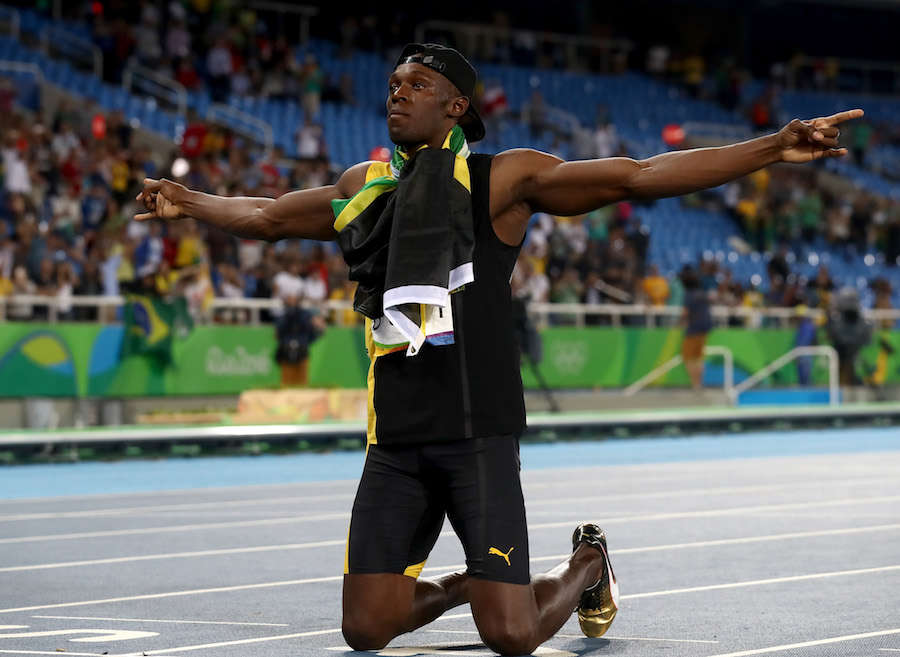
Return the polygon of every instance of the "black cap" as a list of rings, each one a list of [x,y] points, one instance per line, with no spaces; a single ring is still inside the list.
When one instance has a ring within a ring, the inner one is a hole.
[[[483,122],[474,107],[473,101],[477,79],[477,73],[469,61],[459,52],[453,48],[437,44],[411,43],[405,46],[396,64],[415,63],[428,67],[438,72],[455,84],[462,94],[469,98],[469,106],[466,112],[460,119],[459,124],[469,142],[479,141],[485,137],[485,128]]]

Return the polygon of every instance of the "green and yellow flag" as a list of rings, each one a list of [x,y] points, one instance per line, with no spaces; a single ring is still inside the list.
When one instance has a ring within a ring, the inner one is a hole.
[[[122,349],[122,358],[134,355],[143,355],[157,357],[162,364],[169,365],[172,361],[172,345],[174,337],[190,330],[193,324],[187,309],[186,300],[182,297],[169,301],[155,297],[134,294],[127,296],[124,311],[125,332]]]

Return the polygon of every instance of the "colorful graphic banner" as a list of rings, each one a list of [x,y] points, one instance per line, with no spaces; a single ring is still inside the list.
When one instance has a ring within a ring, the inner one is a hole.
[[[0,397],[123,397],[169,395],[236,395],[248,389],[277,388],[281,376],[274,356],[276,346],[273,327],[197,326],[188,332],[171,332],[171,363],[147,354],[122,355],[126,329],[124,325],[8,323],[0,325]],[[543,358],[538,370],[549,386],[556,388],[624,388],[679,354],[682,334],[679,329],[663,328],[656,329],[596,327],[582,328],[553,327],[542,332]],[[310,387],[365,388],[368,363],[362,329],[332,327],[310,348]],[[707,344],[728,347],[734,356],[736,382],[759,370],[792,348],[795,339],[791,329],[754,330],[735,328],[712,331]],[[900,382],[900,332],[880,332],[860,355],[859,372],[876,384]],[[791,385],[797,382],[797,365],[789,364],[771,376],[768,385]],[[688,386],[688,379],[683,367],[679,365],[653,384],[659,386]],[[706,381],[714,385],[722,380],[722,359],[713,355],[706,360]],[[812,371],[814,383],[821,384],[828,380],[824,359],[815,359]],[[523,363],[522,377],[527,388],[538,388],[538,379],[529,363]]]

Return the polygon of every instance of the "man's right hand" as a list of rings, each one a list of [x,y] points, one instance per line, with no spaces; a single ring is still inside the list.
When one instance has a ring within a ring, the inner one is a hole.
[[[143,190],[137,195],[136,200],[142,203],[147,212],[135,215],[135,220],[142,221],[152,219],[177,220],[187,216],[184,210],[183,199],[189,190],[182,185],[165,179],[159,180],[145,178]]]

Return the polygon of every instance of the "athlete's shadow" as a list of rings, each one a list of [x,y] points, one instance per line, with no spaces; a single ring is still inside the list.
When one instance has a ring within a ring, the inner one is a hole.
[[[442,656],[490,657],[496,655],[482,643],[450,642],[442,642],[424,646],[403,646],[389,647],[376,651],[360,652],[347,650],[343,655],[367,655],[381,657],[415,657]],[[546,646],[541,646],[528,656],[521,657],[585,657],[595,655],[602,655],[611,641],[605,639],[592,639],[580,641],[571,641],[561,648]]]

